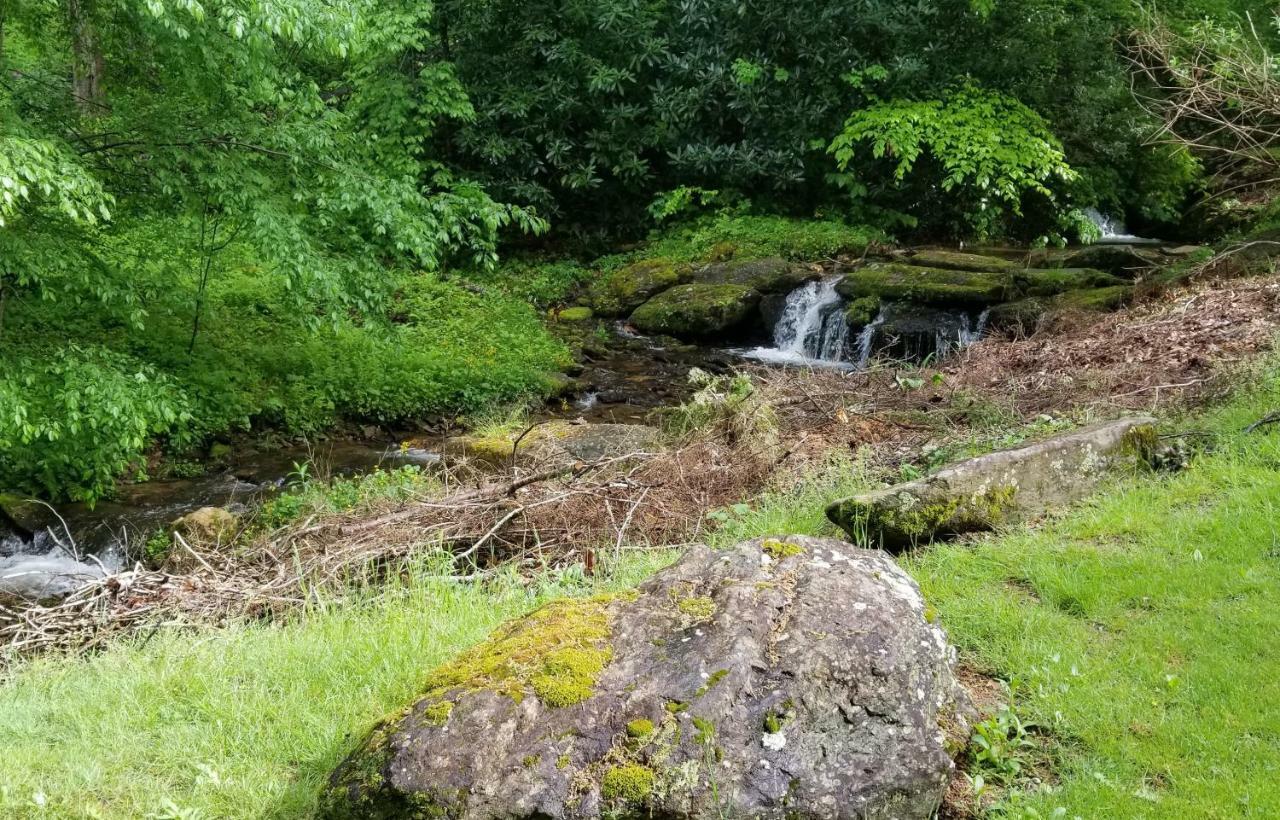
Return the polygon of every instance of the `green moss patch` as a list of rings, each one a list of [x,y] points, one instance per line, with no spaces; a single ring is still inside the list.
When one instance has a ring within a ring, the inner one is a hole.
[[[776,560],[782,560],[786,558],[804,553],[805,551],[803,547],[792,542],[787,542],[776,539],[766,539],[761,546],[762,550],[771,557]]]
[[[497,691],[519,702],[530,689],[545,705],[555,708],[577,704],[589,698],[599,677],[612,658],[609,606],[613,596],[597,596],[592,598],[556,601],[502,628],[495,636],[432,673],[427,682],[427,698],[439,699],[451,692],[485,690]]]
[[[696,621],[705,621],[713,617],[716,611],[716,606],[713,600],[708,597],[699,596],[685,598],[678,601],[677,607],[681,613]]]
[[[629,313],[655,295],[678,284],[689,281],[691,268],[664,258],[655,258],[641,261],[628,265],[608,275],[593,287],[589,297],[591,305],[597,313],[607,316],[621,316]]]
[[[647,799],[653,791],[656,778],[652,769],[640,764],[628,763],[610,768],[601,778],[601,796],[609,802],[640,803]]]
[[[626,728],[628,737],[637,740],[643,740],[653,735],[655,731],[655,727],[652,721],[643,718],[633,720],[628,723]]]
[[[749,286],[738,284],[690,284],[676,287],[659,294],[636,309],[631,316],[631,323],[646,333],[663,334],[685,339],[705,338],[739,327],[751,316],[761,299],[760,293]]]
[[[967,305],[984,306],[1004,301],[1015,291],[1011,274],[992,272],[968,272],[893,263],[871,265],[851,272],[837,286],[838,292],[849,300],[871,297],[893,300],[903,300],[932,305]]]

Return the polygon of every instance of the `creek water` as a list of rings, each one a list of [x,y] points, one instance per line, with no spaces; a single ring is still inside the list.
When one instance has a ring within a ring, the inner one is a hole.
[[[817,363],[829,366],[847,365],[849,326],[846,318],[844,301],[835,290],[841,277],[828,277],[821,280],[807,283],[787,296],[782,312],[773,329],[773,346],[753,348],[739,352],[745,357],[768,363],[787,364],[808,364]]]

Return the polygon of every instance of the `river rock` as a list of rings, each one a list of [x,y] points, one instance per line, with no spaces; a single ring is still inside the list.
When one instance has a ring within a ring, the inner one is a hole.
[[[661,258],[656,258],[633,263],[607,275],[592,287],[589,296],[590,306],[596,314],[613,317],[627,315],[658,293],[691,279],[693,270],[690,266]]]
[[[695,281],[704,284],[734,284],[747,286],[763,294],[787,293],[803,285],[807,282],[821,278],[822,273],[779,258],[766,258],[750,260],[732,260],[706,266],[695,274]]]
[[[669,335],[684,340],[700,340],[718,336],[740,328],[754,315],[762,294],[747,285],[729,283],[725,284],[686,284],[664,291],[637,308],[630,317],[630,323],[645,333]]]
[[[995,272],[969,272],[894,263],[880,263],[853,270],[836,286],[840,295],[850,300],[866,297],[947,306],[985,306],[1005,301],[1014,290],[1014,282],[1011,274]]]
[[[1019,291],[1028,296],[1051,296],[1070,291],[1126,286],[1128,282],[1104,271],[1088,268],[1062,268],[1058,269],[1029,269],[1017,272],[1016,279]]]
[[[589,462],[661,448],[661,432],[654,427],[635,424],[579,424],[557,421],[499,435],[484,436],[468,435],[450,438],[445,443],[446,455],[462,455],[490,465],[506,465],[515,457],[524,462],[575,461]],[[625,395],[613,396],[601,393],[598,399],[610,403],[607,399],[627,400]]]
[[[1149,459],[1155,448],[1155,418],[1131,417],[1089,427],[1024,447],[992,453],[954,465],[926,478],[836,501],[827,508],[827,516],[854,538],[895,551],[938,536],[980,531],[1033,519],[1051,510],[1068,505],[1091,494],[1110,467]]]
[[[1130,245],[1099,244],[1086,247],[1071,253],[1062,260],[1061,268],[1090,268],[1099,269],[1132,280],[1145,271],[1157,266],[1160,261],[1158,255],[1151,251],[1136,248]]]
[[[172,522],[171,529],[180,534],[190,542],[213,545],[228,541],[235,536],[239,520],[233,513],[223,508],[210,506],[200,508],[179,518]]]
[[[1020,267],[1016,262],[998,257],[945,250],[918,250],[909,254],[909,263],[916,266],[972,272],[1002,272],[1011,271]]]
[[[47,506],[32,499],[9,493],[0,493],[0,523],[20,534],[29,537],[50,526],[61,527],[57,517]]]
[[[991,310],[989,321],[993,329],[1023,335],[1034,332],[1046,316],[1065,313],[1103,313],[1116,310],[1127,304],[1133,296],[1134,287],[1121,285],[1085,290],[1070,291],[1051,297],[1031,297],[994,306]]]
[[[407,711],[384,720],[333,774],[320,811],[321,818],[603,818],[931,818],[937,812],[970,718],[967,696],[955,678],[955,653],[928,613],[917,585],[889,556],[830,539],[792,538],[752,540],[722,552],[699,546],[631,594],[555,602],[498,630],[490,640],[427,676],[422,695]]]

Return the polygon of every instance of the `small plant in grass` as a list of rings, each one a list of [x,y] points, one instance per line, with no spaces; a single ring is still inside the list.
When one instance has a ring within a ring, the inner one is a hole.
[[[970,741],[970,758],[975,769],[975,774],[980,774],[994,782],[1007,782],[1017,777],[1023,769],[1030,749],[1034,748],[1035,744],[1031,737],[1028,724],[1024,723],[1012,706],[1003,705],[994,715],[975,725]]]

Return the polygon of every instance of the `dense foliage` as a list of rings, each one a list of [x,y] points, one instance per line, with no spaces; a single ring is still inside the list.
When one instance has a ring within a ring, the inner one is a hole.
[[[445,0],[440,6],[438,55],[453,62],[478,115],[441,132],[440,151],[478,177],[499,197],[538,206],[562,227],[591,231],[639,225],[653,198],[686,186],[748,196],[757,204],[809,213],[819,207],[865,219],[879,201],[846,203],[842,181],[825,150],[851,111],[888,101],[905,106],[940,99],[959,84],[981,89],[979,99],[1014,99],[1045,119],[1079,176],[1059,201],[1170,218],[1191,184],[1185,155],[1151,150],[1146,144],[1156,125],[1133,101],[1118,38],[1140,19],[1129,0],[918,0],[870,0],[856,4],[819,0],[784,3],[701,0],[670,4],[615,0],[572,0],[566,3]],[[964,216],[941,198],[912,214],[933,231],[961,230]],[[1188,19],[1227,14],[1248,3],[1165,2],[1164,10]],[[1023,142],[1041,137],[1041,120],[1020,115],[990,125]],[[873,191],[886,191],[895,182],[893,168],[864,167],[860,174]]]
[[[1126,0],[893,0],[772,2],[599,0],[438,0],[0,0],[0,485],[56,496],[99,498],[124,473],[140,474],[155,442],[190,449],[231,431],[267,426],[293,433],[319,431],[341,420],[389,422],[460,410],[538,390],[562,355],[535,315],[596,272],[574,262],[496,267],[501,243],[529,242],[549,228],[608,247],[662,225],[664,255],[705,260],[727,241],[742,255],[824,256],[885,235],[1059,237],[1075,209],[1091,205],[1151,220],[1174,220],[1203,171],[1187,151],[1146,145],[1157,123],[1131,95],[1122,34],[1145,18]],[[1166,0],[1156,5],[1172,25],[1254,9],[1253,0]],[[779,215],[823,218],[799,232]]]

